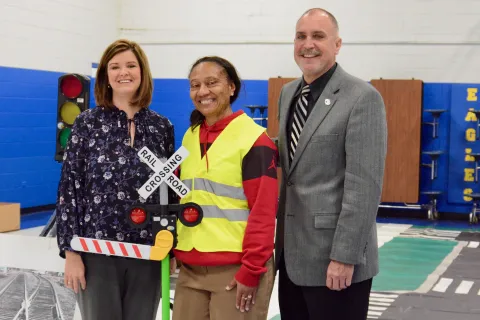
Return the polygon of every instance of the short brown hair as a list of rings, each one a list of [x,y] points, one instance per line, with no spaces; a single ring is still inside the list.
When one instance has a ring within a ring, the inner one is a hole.
[[[139,45],[135,42],[124,39],[119,39],[108,46],[103,54],[97,69],[94,92],[97,105],[111,108],[113,106],[112,95],[112,91],[109,87],[107,70],[108,62],[116,55],[125,51],[130,50],[132,51],[138,60],[141,71],[141,83],[135,95],[130,103],[134,106],[139,106],[143,108],[148,107],[151,103],[153,91],[153,81],[147,57]]]

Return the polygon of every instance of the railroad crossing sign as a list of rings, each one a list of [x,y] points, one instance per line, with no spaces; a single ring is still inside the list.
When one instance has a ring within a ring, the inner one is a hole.
[[[137,191],[143,199],[147,198],[160,186],[160,205],[146,205],[140,204],[132,206],[131,211],[126,213],[129,223],[135,228],[142,228],[146,226],[151,218],[154,237],[154,242],[153,246],[106,240],[75,237],[71,240],[71,246],[74,250],[99,254],[119,256],[148,260],[161,261],[162,307],[162,320],[170,320],[170,294],[169,253],[172,248],[176,246],[176,223],[178,218],[186,226],[193,227],[201,223],[203,216],[202,208],[194,203],[168,205],[168,196],[162,197],[166,192],[161,185],[164,182],[182,198],[191,191],[180,179],[175,176],[174,172],[189,154],[185,147],[181,146],[170,158],[163,162],[154,155],[147,147],[143,147],[137,154],[142,162],[146,163],[154,172],[147,182]]]
[[[178,218],[184,225],[193,227],[201,222],[203,215],[201,207],[193,203],[188,203],[181,205],[168,205],[167,190],[161,190],[160,205],[134,205],[126,215],[133,228],[145,228],[149,220],[153,219],[154,246],[132,244],[123,242],[98,239],[92,239],[81,237],[74,237],[71,241],[71,248],[77,251],[134,258],[138,259],[163,260],[172,246],[176,245],[176,219]],[[147,182],[138,190],[139,195],[145,200],[164,182],[182,198],[191,191],[180,179],[175,176],[174,172],[189,154],[185,147],[181,146],[171,157],[164,162],[155,156],[147,147],[143,147],[137,154],[142,162],[146,163],[154,172]],[[165,211],[158,216],[154,215],[155,212],[160,213],[162,206]],[[167,213],[171,211],[174,215]]]
[[[176,169],[184,160],[189,154],[188,150],[182,146],[164,163],[159,159],[145,146],[137,153],[141,160],[147,164],[155,173],[138,191],[138,192],[143,199],[147,199],[160,185],[162,182],[166,182],[181,198],[190,192],[189,188],[179,179],[173,174]]]

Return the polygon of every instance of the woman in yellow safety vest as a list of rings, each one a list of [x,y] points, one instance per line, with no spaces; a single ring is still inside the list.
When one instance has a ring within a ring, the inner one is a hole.
[[[201,206],[204,216],[199,226],[187,227],[178,222],[178,243],[174,251],[175,257],[181,264],[175,292],[173,315],[173,320],[206,320],[267,319],[269,303],[274,283],[275,272],[273,259],[274,237],[278,190],[277,181],[277,165],[278,153],[275,145],[265,132],[265,128],[257,124],[242,110],[234,112],[231,105],[238,97],[241,87],[241,82],[233,64],[220,57],[213,56],[201,58],[193,64],[189,74],[190,96],[195,107],[190,118],[190,126],[183,138],[182,144],[189,152],[189,156],[181,163],[180,178],[192,190],[180,202],[194,202]]]

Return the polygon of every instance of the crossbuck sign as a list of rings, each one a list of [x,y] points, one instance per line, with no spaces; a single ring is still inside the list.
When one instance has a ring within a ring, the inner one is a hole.
[[[179,179],[173,173],[189,154],[188,150],[182,146],[164,163],[159,159],[145,146],[138,152],[139,158],[149,166],[155,173],[138,191],[138,192],[143,199],[147,199],[160,185],[164,181],[182,198],[190,192],[187,186]]]

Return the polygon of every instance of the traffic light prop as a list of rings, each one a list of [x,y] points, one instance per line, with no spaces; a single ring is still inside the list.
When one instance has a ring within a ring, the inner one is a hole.
[[[55,160],[60,162],[63,161],[63,157],[65,148],[71,133],[71,128],[77,116],[82,112],[89,108],[90,90],[90,80],[88,77],[78,74],[66,74],[59,77],[58,81],[57,106],[57,122],[56,143]]]
[[[175,171],[189,154],[188,150],[182,146],[168,159],[158,159],[147,147],[143,147],[137,154],[142,162],[146,163],[154,172],[147,182],[137,191],[143,199],[147,199],[160,186],[160,204],[146,204],[137,203],[131,206],[126,215],[126,219],[132,228],[145,228],[151,222],[154,241],[153,246],[114,241],[93,239],[78,237],[73,238],[70,243],[73,250],[100,254],[121,256],[139,259],[161,261],[162,311],[162,320],[170,320],[170,261],[169,252],[177,245],[177,232],[176,224],[178,220],[187,227],[194,227],[201,223],[203,216],[203,210],[199,205],[191,202],[183,204],[168,204],[168,193],[167,184],[181,199],[191,191],[174,173]]]
[[[176,225],[178,219],[184,225],[188,227],[194,227],[201,223],[203,216],[202,208],[198,205],[192,202],[183,204],[168,204],[164,205],[160,204],[147,205],[139,204],[133,205],[127,214],[126,218],[130,226],[135,229],[144,229],[151,220],[152,226],[152,233],[154,236],[154,242],[150,254],[150,260],[161,261],[167,257],[171,249],[176,247],[177,243],[177,236]],[[168,267],[167,269],[162,272],[168,271]]]

